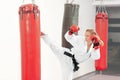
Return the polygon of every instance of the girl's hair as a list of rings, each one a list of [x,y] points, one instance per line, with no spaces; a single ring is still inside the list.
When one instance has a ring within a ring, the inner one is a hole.
[[[93,30],[95,29],[87,29],[86,32],[89,32],[93,35],[97,35],[97,33]]]

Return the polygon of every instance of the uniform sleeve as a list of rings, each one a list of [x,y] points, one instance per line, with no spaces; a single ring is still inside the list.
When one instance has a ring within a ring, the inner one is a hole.
[[[68,34],[68,30],[64,36],[67,41],[73,46],[77,45],[76,44],[77,38],[78,37],[73,34],[71,35]]]
[[[91,53],[91,57],[93,60],[97,60],[100,59],[100,49],[95,50],[94,47]]]

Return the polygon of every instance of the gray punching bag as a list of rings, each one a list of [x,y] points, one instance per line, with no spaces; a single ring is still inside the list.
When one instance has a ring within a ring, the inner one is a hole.
[[[62,47],[65,47],[71,49],[72,47],[72,45],[66,41],[64,37],[65,33],[70,29],[68,28],[74,24],[78,25],[79,9],[79,5],[77,4],[68,4],[68,3],[64,5],[64,9],[65,7],[64,12],[63,22],[62,33]]]

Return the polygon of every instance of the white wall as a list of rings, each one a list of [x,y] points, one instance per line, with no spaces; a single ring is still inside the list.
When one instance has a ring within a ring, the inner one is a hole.
[[[40,2],[41,18],[41,31],[45,32],[46,33],[60,45],[61,45],[61,35],[62,25],[63,13],[64,9],[63,11],[65,0],[41,0]],[[42,79],[40,80],[59,80],[63,79],[61,77],[61,70],[59,62],[55,55],[54,55],[50,49],[43,41],[42,39],[41,43],[42,41],[41,47],[42,45],[41,61],[42,67],[41,65],[42,69],[41,67],[42,73]]]
[[[18,10],[19,2],[20,4],[21,0],[11,0],[13,1],[8,0],[4,0],[0,2],[0,11],[1,9],[0,14],[0,80],[21,80],[21,66],[20,61],[21,63],[20,54],[20,43],[19,28],[18,14]]]
[[[0,16],[0,57],[0,80],[21,80],[21,63],[20,42],[19,25],[18,12],[18,8],[20,5],[22,1],[23,0],[2,0],[0,3],[0,11],[1,9]],[[47,33],[52,38],[60,45],[61,45],[61,36],[62,22],[63,18],[64,4],[66,0],[40,0],[36,0],[40,7],[41,13],[41,30]],[[59,61],[46,44],[42,41],[41,42],[41,47],[42,45],[41,52],[41,61],[42,67],[41,65],[42,73],[42,80],[61,80],[61,73]],[[79,0],[78,2],[80,5],[80,12],[79,21],[80,26],[83,30],[81,32],[83,35],[84,30],[89,27],[89,28],[93,28],[94,24],[94,20],[95,10],[92,6],[92,0]],[[81,64],[81,68],[79,72],[75,73],[75,77],[85,74],[89,72],[94,71],[93,62],[94,61],[90,60],[83,63]]]

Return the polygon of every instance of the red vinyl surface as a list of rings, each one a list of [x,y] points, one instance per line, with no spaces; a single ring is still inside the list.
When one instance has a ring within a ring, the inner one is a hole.
[[[105,13],[99,12],[96,16],[96,30],[98,34],[103,41],[104,42],[104,46],[102,47],[100,47],[100,54],[101,56],[99,60],[96,60],[95,64],[96,70],[106,70],[107,68],[107,61],[108,47],[108,15]]]
[[[19,14],[20,28],[20,32],[21,48],[21,58],[22,62],[21,60],[22,66],[22,80],[40,80],[40,12],[37,5],[33,4],[27,4],[20,6],[19,10]]]

